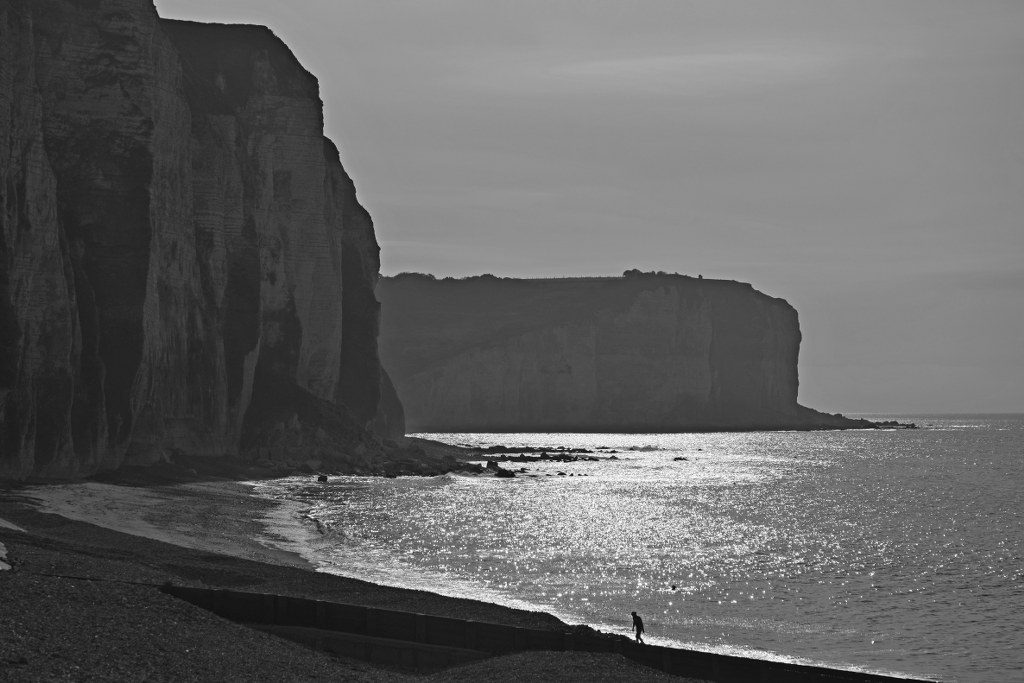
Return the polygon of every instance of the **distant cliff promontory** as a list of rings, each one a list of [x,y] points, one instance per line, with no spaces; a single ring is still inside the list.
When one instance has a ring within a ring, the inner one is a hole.
[[[551,279],[511,279],[488,276],[454,279],[412,274],[380,279],[377,290],[383,309],[380,343],[382,359],[393,379],[404,409],[408,431],[655,431],[845,428],[872,425],[799,406],[797,361],[801,336],[796,311],[786,301],[763,294],[745,283],[630,271],[622,277]]]
[[[401,434],[401,410],[378,360],[377,246],[370,217],[361,206],[333,144],[325,138],[318,84],[283,43],[264,27],[212,25],[160,20],[151,0],[7,0],[0,3],[0,478],[68,477],[187,454],[284,462],[331,459],[358,469],[380,451],[380,433]]]

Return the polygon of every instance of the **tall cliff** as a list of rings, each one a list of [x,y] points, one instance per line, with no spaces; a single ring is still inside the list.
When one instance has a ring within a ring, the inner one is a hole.
[[[379,306],[373,293],[380,262],[372,222],[359,203],[334,146],[325,136],[317,81],[267,28],[163,21],[149,0],[1,0],[0,10],[0,477],[76,476],[131,463],[149,463],[178,453],[294,460],[333,458],[355,467],[370,462],[381,447],[376,433],[402,433],[400,406],[396,405],[377,356]]]
[[[749,284],[682,276],[633,273],[625,277],[533,280],[500,279],[489,275],[458,280],[411,274],[381,279],[377,291],[383,305],[381,355],[395,382],[410,431],[656,431],[851,427],[861,423],[807,409],[797,404],[797,360],[801,337],[796,312],[787,302],[756,291]]]

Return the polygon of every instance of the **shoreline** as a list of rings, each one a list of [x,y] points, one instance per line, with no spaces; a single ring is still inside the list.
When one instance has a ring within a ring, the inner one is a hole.
[[[581,626],[571,626],[572,615],[557,615],[524,601],[507,601],[488,596],[466,599],[451,591],[438,592],[436,585],[417,588],[404,581],[389,583],[319,568],[303,551],[304,543],[282,534],[273,534],[271,526],[282,523],[301,528],[314,539],[316,532],[302,522],[302,503],[264,497],[254,491],[260,482],[221,479],[171,483],[165,482],[121,484],[94,482],[19,487],[11,491],[17,499],[0,505],[0,519],[8,522],[2,528],[20,524],[29,536],[36,536],[48,517],[47,529],[67,527],[77,543],[72,553],[94,555],[98,547],[105,549],[111,538],[121,538],[116,545],[142,564],[150,564],[154,547],[160,546],[157,555],[195,555],[221,566],[237,562],[250,565],[249,571],[275,580],[242,579],[233,571],[213,571],[190,562],[163,565],[178,576],[163,579],[187,585],[273,592],[299,598],[317,598],[530,628],[565,632]],[[822,663],[772,652],[739,648],[711,648],[669,638],[653,638],[652,645],[807,666],[827,666]],[[597,623],[584,628],[605,630],[606,637],[628,640],[615,625]],[[20,555],[17,536],[8,542],[13,562]],[[75,578],[99,581],[117,580],[94,574]],[[861,667],[845,670],[873,674]],[[69,541],[69,534],[60,533],[60,540]],[[54,515],[65,523],[52,524]]]
[[[616,624],[554,609],[548,606],[493,590],[468,579],[454,579],[442,573],[441,585],[432,580],[425,588],[416,589],[412,584],[419,580],[434,577],[431,572],[416,568],[403,578],[336,571],[328,567],[318,567],[303,554],[315,571],[354,580],[367,581],[379,586],[401,590],[425,590],[445,598],[460,599],[461,595],[473,595],[469,599],[513,610],[525,611],[553,617],[569,628],[587,627],[607,636],[622,638],[632,643],[632,634],[627,623]],[[668,636],[645,634],[646,644],[725,657],[739,657],[802,667],[829,669],[840,672],[914,680],[909,673],[846,663],[842,664],[739,644],[724,644],[718,645]],[[474,452],[473,460],[516,461],[514,454],[540,452],[566,456],[580,455],[586,461],[592,454],[603,455],[600,451],[567,448],[563,451],[540,447],[500,447],[496,450],[450,445],[451,448]],[[471,473],[459,472],[454,475],[473,477]]]
[[[819,421],[751,423],[718,423],[683,425],[646,425],[607,427],[602,424],[519,426],[464,424],[455,423],[451,425],[437,424],[426,425],[413,423],[408,429],[408,433],[424,441],[430,441],[421,435],[460,433],[482,433],[505,434],[536,433],[601,434],[716,434],[723,433],[842,431],[902,429],[918,429],[918,424],[911,422],[902,422],[893,419],[883,420],[873,420],[866,417],[849,417],[837,414],[828,416],[836,419],[836,422]]]
[[[247,481],[206,482],[198,489],[185,485],[173,509],[166,507],[172,497],[154,495],[153,489],[129,487],[119,507],[106,508],[115,498],[93,495],[77,513],[66,505],[67,494],[109,485],[94,483],[34,486],[5,491],[0,501],[0,533],[15,571],[26,568],[26,547],[57,551],[70,557],[56,561],[48,568],[62,574],[75,559],[95,558],[128,565],[106,576],[97,566],[74,575],[78,578],[99,581],[120,581],[160,585],[167,580],[210,587],[242,587],[249,585],[296,597],[331,598],[359,603],[375,601],[396,608],[407,602],[429,614],[446,615],[450,607],[473,616],[535,628],[564,629],[570,626],[548,613],[510,608],[494,603],[446,596],[417,589],[383,585],[352,577],[321,571],[296,551],[268,546],[257,537],[243,537],[231,545],[215,545],[216,538],[224,536],[224,529],[201,529],[194,524],[206,520],[205,506],[186,509],[198,500],[197,492],[226,491],[217,505],[228,512],[227,523],[232,527],[248,514],[260,514],[277,508],[276,503],[249,494]],[[182,512],[188,517],[178,528],[149,533],[146,522],[113,523],[127,505],[155,505],[147,514],[171,518]],[[198,572],[209,565],[231,567],[250,572],[249,576],[232,576],[225,582],[224,572]],[[109,516],[91,516],[93,511],[108,510]],[[233,500],[235,508],[223,506],[223,499]],[[44,489],[56,493],[40,501]],[[175,577],[160,569],[181,570]],[[189,530],[199,535],[189,539]],[[169,559],[178,564],[160,564]]]
[[[853,424],[839,425],[807,424],[726,425],[678,428],[621,430],[599,428],[534,431],[512,430],[504,427],[463,429],[435,428],[428,432],[412,431],[399,439],[383,439],[383,456],[371,465],[353,465],[342,460],[323,459],[301,462],[293,460],[243,460],[230,456],[198,456],[181,454],[146,465],[124,464],[114,469],[91,470],[74,474],[28,475],[21,477],[0,476],[0,488],[90,481],[109,482],[141,486],[188,482],[211,479],[236,481],[279,478],[292,475],[315,474],[394,477],[399,476],[432,476],[456,472],[482,473],[484,468],[474,464],[485,450],[446,443],[428,437],[452,434],[600,434],[604,435],[665,434],[694,434],[863,431],[920,429],[916,423],[891,419],[882,421],[843,417]]]
[[[41,493],[38,487],[5,488],[0,499],[0,542],[4,543],[12,570],[0,572],[0,585],[10,637],[0,638],[0,681],[75,677],[123,678],[249,680],[259,677],[298,679],[403,680],[409,671],[325,654],[229,621],[159,592],[163,584],[259,592],[550,631],[570,631],[570,626],[551,615],[411,589],[390,587],[318,571],[299,555],[277,548],[271,551],[258,540],[213,548],[206,544],[221,537],[214,527],[201,530],[194,525],[208,519],[209,505],[193,505],[187,519],[158,540],[146,536],[154,516],[173,516],[198,497],[211,495],[223,510],[228,499],[236,504],[226,512],[229,527],[247,513],[267,513],[266,502],[248,494],[245,482],[226,480],[184,486],[176,505],[163,484],[146,487],[113,484],[51,485],[50,508],[69,512],[66,494],[75,486],[93,492],[78,515],[81,519],[102,508],[97,486],[119,486],[121,503],[99,525],[38,509],[32,496]],[[473,675],[500,681],[514,658],[516,668],[550,678],[585,675],[600,680],[608,671],[639,680],[670,680],[663,674],[614,654],[560,653],[557,658],[540,652],[490,658],[472,665]],[[136,502],[150,506],[129,529],[115,530],[114,518]],[[440,680],[458,680],[458,667],[439,672]],[[189,540],[184,535],[189,524],[200,536]]]
[[[258,492],[262,482],[250,480],[222,480],[148,486],[125,486],[96,482],[34,485],[21,489],[20,495],[32,498],[35,511],[119,533],[200,552],[206,552],[371,584],[384,589],[425,592],[444,599],[468,599],[500,608],[542,615],[556,621],[561,629],[583,624],[582,617],[553,610],[538,604],[489,591],[466,598],[470,591],[460,592],[459,580],[449,584],[450,577],[415,571],[404,578],[383,572],[365,573],[356,568],[322,566],[314,560],[308,544],[298,538],[315,543],[318,535],[311,525],[318,523],[298,501],[276,499]],[[745,654],[775,661],[815,665],[820,663],[766,651],[750,650]],[[606,633],[626,637],[628,623],[617,625],[607,623],[585,624]],[[693,649],[697,644],[656,636],[647,640],[661,646]],[[295,536],[273,532],[280,525],[296,529]],[[706,651],[718,654],[737,654],[726,649]],[[211,523],[212,511],[218,512],[216,523]]]

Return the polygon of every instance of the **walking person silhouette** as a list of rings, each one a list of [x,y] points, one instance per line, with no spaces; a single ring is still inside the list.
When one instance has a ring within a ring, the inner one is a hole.
[[[640,644],[645,644],[641,635],[644,633],[644,627],[642,619],[635,611],[631,612],[633,623],[633,629],[635,632],[635,641]]]

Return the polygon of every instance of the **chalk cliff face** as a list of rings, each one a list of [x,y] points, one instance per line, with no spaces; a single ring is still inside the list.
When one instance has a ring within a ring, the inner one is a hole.
[[[766,429],[854,426],[855,422],[809,410],[797,404],[797,358],[801,338],[796,311],[785,301],[757,292],[748,284],[671,275],[635,274],[627,277],[547,280],[500,279],[488,276],[456,280],[409,274],[380,280],[377,292],[384,306],[380,352],[394,379],[410,431],[666,431],[712,429]]]
[[[377,433],[403,432],[393,392],[376,356],[379,306],[373,294],[379,263],[373,228],[332,143],[324,138],[317,82],[270,31],[260,27],[207,25],[159,20],[150,0],[5,0],[0,9],[0,477],[74,476],[185,453],[290,460],[336,458],[355,468],[370,462],[381,447]]]

